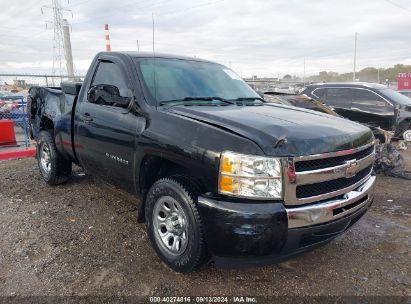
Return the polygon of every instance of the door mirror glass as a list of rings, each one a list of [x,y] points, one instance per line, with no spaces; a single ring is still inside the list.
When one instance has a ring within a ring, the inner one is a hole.
[[[123,107],[125,108],[129,105],[132,98],[132,94],[130,90],[126,90],[126,92],[120,93],[119,88],[113,85],[100,84],[98,85],[92,86],[88,92],[88,96],[87,98],[89,102],[102,105],[114,106]],[[125,94],[127,96],[121,96]]]

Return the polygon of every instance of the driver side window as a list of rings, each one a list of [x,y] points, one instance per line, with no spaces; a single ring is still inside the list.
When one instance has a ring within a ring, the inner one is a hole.
[[[120,67],[116,64],[112,62],[104,61],[100,61],[98,65],[97,69],[94,75],[90,88],[97,88],[99,93],[92,97],[95,98],[89,98],[89,102],[104,105],[109,105],[113,106],[117,105],[119,98],[123,98],[127,97],[128,88],[124,73]]]
[[[373,92],[368,90],[362,89],[355,89],[354,92],[352,102],[352,106],[361,110],[367,112],[378,114],[390,113],[393,111],[393,107],[389,104],[382,98]]]
[[[353,93],[353,90],[352,90],[348,88],[327,88],[326,95],[326,104],[333,107],[338,108],[345,109],[349,109],[351,105]]]

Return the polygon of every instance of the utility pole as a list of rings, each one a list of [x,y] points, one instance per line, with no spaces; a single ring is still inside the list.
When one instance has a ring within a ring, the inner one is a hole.
[[[377,71],[377,82],[380,83],[380,69],[378,66]]]
[[[137,44],[137,48],[138,52],[140,51],[139,48],[139,42],[140,41],[136,40]]]
[[[357,36],[358,34],[359,33],[355,32],[355,36],[354,53],[354,58],[353,75],[353,81],[357,80],[356,79],[356,61],[357,45]]]
[[[51,6],[49,5],[42,6],[41,9],[43,15],[43,9],[51,9],[53,13],[53,21],[46,20],[46,29],[48,24],[52,24],[54,30],[53,45],[53,56],[52,75],[60,75],[64,74],[62,66],[62,54],[64,46],[63,37],[63,12],[70,12],[73,18],[73,14],[71,10],[61,7],[61,0],[52,0]],[[71,50],[71,43],[70,48]]]
[[[65,56],[66,62],[66,66],[68,75],[70,78],[74,78],[74,70],[72,52],[69,25],[67,19],[63,19],[63,39]]]
[[[304,59],[304,64],[303,79],[303,85],[305,88],[305,84],[306,72],[306,67],[305,56]]]

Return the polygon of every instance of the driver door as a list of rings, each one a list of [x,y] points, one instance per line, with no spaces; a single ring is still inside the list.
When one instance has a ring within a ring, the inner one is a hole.
[[[111,60],[99,60],[98,64],[88,89],[89,93],[78,103],[76,112],[78,116],[76,123],[77,129],[77,153],[81,163],[85,168],[89,172],[111,181],[122,186],[132,184],[134,158],[136,126],[138,122],[138,117],[123,106],[119,106],[116,102],[120,96],[126,98],[130,91],[130,83],[126,68],[118,61],[114,58]],[[90,88],[98,88],[109,87],[108,94],[99,94],[96,98],[95,94],[90,94]],[[129,102],[134,102],[131,97]]]
[[[372,91],[367,89],[355,89],[353,95],[351,107],[353,120],[374,126],[380,127],[386,130],[391,130],[394,118],[395,112],[394,106],[388,102],[383,98]]]

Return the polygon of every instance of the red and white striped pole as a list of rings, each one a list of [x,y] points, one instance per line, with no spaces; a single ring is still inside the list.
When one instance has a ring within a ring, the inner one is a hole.
[[[106,51],[110,52],[111,51],[111,47],[109,33],[109,28],[108,24],[105,24],[105,33],[106,47]]]

